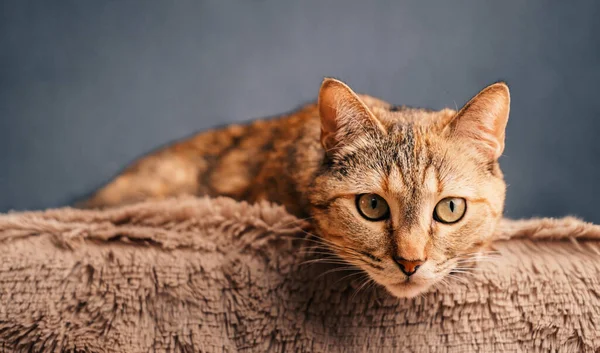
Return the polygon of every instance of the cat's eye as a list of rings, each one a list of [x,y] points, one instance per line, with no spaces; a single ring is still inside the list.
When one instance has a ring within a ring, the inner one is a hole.
[[[376,194],[362,194],[357,196],[356,201],[356,205],[359,212],[365,219],[372,221],[379,221],[389,217],[389,207],[386,201],[380,196]]]
[[[439,222],[448,224],[455,223],[461,220],[464,215],[466,211],[466,200],[462,198],[449,197],[441,200],[436,206],[434,212],[434,219]]]

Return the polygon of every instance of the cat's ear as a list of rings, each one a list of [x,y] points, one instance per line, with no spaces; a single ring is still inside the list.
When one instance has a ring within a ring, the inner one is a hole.
[[[466,139],[472,143],[485,155],[491,159],[495,160],[499,158],[503,152],[505,144],[505,131],[509,115],[510,105],[510,95],[508,86],[504,82],[500,82],[491,85],[485,88],[468,102],[456,115],[448,125],[452,136]]]
[[[350,142],[363,134],[371,132],[376,133],[385,131],[385,129],[369,109],[353,91],[345,84],[338,80],[330,78],[325,78],[321,86],[318,100],[318,104],[321,124],[321,142],[326,151]]]

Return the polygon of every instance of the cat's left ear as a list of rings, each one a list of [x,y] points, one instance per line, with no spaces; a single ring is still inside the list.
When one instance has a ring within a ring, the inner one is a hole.
[[[360,98],[345,84],[337,79],[327,78],[322,83],[319,94],[318,103],[321,125],[321,142],[326,151],[329,151],[336,147],[348,144],[367,133],[378,133],[386,131],[382,125]]]
[[[448,126],[452,135],[459,138],[463,138],[474,144],[481,152],[492,160],[496,160],[502,155],[505,145],[505,130],[509,116],[510,104],[510,94],[508,86],[502,82],[490,85],[484,89],[474,97],[457,113]]]

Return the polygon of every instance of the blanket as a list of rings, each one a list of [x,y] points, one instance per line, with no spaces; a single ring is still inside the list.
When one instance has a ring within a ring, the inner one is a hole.
[[[530,351],[593,352],[600,350],[600,227],[571,218],[503,221],[496,235],[495,251],[471,273],[451,277],[427,293],[412,299],[397,299],[369,280],[363,272],[316,254],[305,221],[294,218],[279,206],[266,203],[249,204],[226,198],[211,199],[190,197],[132,205],[108,210],[61,209],[0,215],[0,347],[7,352],[399,352],[453,352]]]

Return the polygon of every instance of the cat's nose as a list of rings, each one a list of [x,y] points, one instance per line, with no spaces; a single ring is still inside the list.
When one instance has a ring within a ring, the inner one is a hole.
[[[396,262],[400,269],[406,276],[410,276],[414,274],[420,267],[422,265],[425,263],[425,260],[408,260],[399,256],[393,256],[393,260]]]

